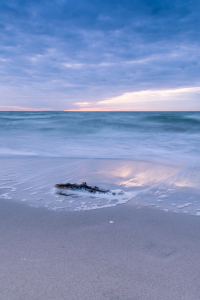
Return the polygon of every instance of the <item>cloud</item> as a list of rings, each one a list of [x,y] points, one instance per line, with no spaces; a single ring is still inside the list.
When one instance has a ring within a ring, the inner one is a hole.
[[[122,1],[100,0],[95,1],[89,0],[75,1],[55,0],[51,1],[43,0],[2,0],[0,4],[0,30],[1,34],[0,57],[0,84],[6,92],[0,96],[0,104],[5,105],[39,107],[51,107],[55,109],[75,109],[77,102],[99,102],[108,99],[117,97],[123,94],[147,90],[166,90],[184,87],[189,88],[199,85],[200,40],[199,36],[200,22],[199,15],[200,3],[196,0],[187,1],[183,0],[168,1],[148,0],[126,0]]]
[[[54,110],[50,108],[44,108],[38,109],[32,108],[28,108],[16,106],[0,106],[0,110],[3,111],[50,111]]]

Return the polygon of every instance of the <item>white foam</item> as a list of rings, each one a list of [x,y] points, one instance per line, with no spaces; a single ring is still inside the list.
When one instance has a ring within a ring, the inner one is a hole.
[[[13,198],[12,197],[11,198],[9,193],[3,193],[5,194],[2,194],[1,193],[0,198],[8,200]]]
[[[181,208],[188,207],[190,205],[194,204],[192,203],[188,203],[184,204],[176,207],[181,209],[183,209]]]
[[[53,211],[57,211],[66,209],[66,207],[50,207],[52,208],[48,208],[48,210]]]
[[[0,186],[0,189],[11,189],[12,192],[16,191],[16,188],[12,186],[8,186],[4,185],[2,186]]]
[[[169,197],[169,195],[163,194],[164,195],[159,195],[160,198],[165,198]]]
[[[35,187],[32,186],[24,189],[23,190],[23,191],[27,191]]]

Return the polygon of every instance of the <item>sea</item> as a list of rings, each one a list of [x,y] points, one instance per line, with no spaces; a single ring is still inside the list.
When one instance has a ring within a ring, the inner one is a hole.
[[[97,209],[119,205],[131,205],[138,209],[146,207],[169,212],[191,214],[195,216],[200,216],[200,112],[67,112],[48,112],[22,112],[0,112],[0,201],[17,201],[35,208],[43,207],[53,211],[75,211]],[[108,189],[107,194],[93,193],[82,190],[63,190],[56,188],[55,184],[75,183],[79,184],[86,181],[89,186],[97,186],[101,189]]]

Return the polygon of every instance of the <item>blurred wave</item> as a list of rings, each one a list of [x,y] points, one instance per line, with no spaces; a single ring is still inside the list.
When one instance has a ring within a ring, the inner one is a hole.
[[[159,159],[199,163],[200,135],[200,112],[0,112],[0,155],[30,155],[54,157],[63,157],[70,158],[74,157],[83,158],[123,158],[146,159]]]

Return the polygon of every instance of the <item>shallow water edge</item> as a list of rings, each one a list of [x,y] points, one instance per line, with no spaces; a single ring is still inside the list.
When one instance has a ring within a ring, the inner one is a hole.
[[[8,157],[0,158],[1,169],[0,174],[1,178],[0,183],[0,198],[9,201],[19,201],[27,205],[34,207],[45,207],[50,210],[64,210],[71,211],[88,210],[115,206],[119,204],[133,205],[138,208],[145,207],[149,207],[161,210],[187,214],[200,215],[200,191],[199,187],[200,173],[200,168],[182,164],[170,164],[158,163],[147,161],[128,159],[78,159],[35,157]],[[84,191],[78,192],[74,192],[68,195],[60,195],[54,185],[68,182],[75,183],[87,182],[89,185],[111,190],[113,193],[102,195],[97,193],[93,194]]]

